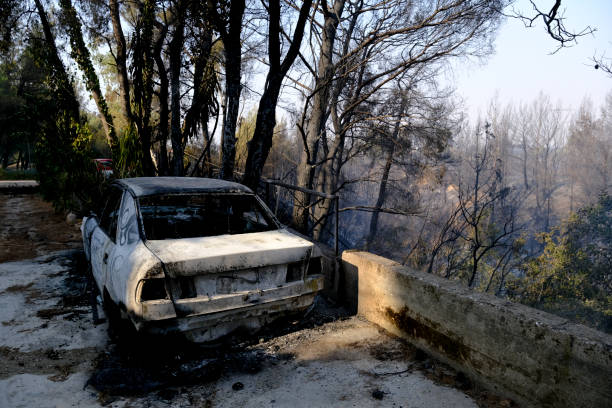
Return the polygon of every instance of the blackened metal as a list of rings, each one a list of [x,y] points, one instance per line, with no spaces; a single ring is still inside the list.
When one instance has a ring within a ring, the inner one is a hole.
[[[243,185],[225,180],[193,177],[139,177],[135,178],[118,179],[115,183],[130,190],[135,197],[140,197],[152,195],[167,194],[211,193],[239,193],[254,194],[249,188]]]

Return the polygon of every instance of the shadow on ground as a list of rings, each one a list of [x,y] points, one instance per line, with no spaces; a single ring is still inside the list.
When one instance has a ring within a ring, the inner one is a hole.
[[[200,384],[216,380],[223,374],[228,375],[235,373],[256,374],[265,367],[295,358],[292,353],[283,352],[279,346],[268,347],[268,342],[281,336],[321,326],[327,323],[348,318],[349,314],[343,307],[335,307],[322,298],[318,298],[314,308],[306,316],[302,315],[281,318],[255,334],[237,332],[214,343],[198,344],[190,342],[179,335],[154,336],[141,334],[129,329],[109,329],[109,348],[98,356],[94,370],[86,385],[92,386],[104,396],[141,396],[158,390],[166,398],[176,392],[168,387],[182,387]]]

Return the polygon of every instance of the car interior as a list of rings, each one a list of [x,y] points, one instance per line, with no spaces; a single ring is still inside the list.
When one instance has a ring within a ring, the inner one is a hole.
[[[272,219],[268,216],[254,196],[250,195],[226,194],[196,194],[192,195],[164,195],[141,197],[139,202],[146,238],[150,240],[157,240],[215,236],[227,234],[240,234],[267,231],[277,229],[276,225]]]

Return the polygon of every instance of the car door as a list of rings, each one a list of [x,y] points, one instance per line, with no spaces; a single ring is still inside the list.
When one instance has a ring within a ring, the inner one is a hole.
[[[117,233],[117,225],[119,212],[123,191],[117,187],[113,186],[110,190],[108,196],[104,209],[100,217],[98,226],[94,231],[91,240],[91,258],[92,272],[101,294],[106,285],[109,262],[114,252]]]
[[[130,299],[125,299],[128,283],[132,270],[133,260],[130,256],[140,241],[139,227],[137,217],[137,206],[132,196],[128,192],[124,192],[122,201],[118,215],[116,230],[116,240],[112,249],[109,254],[107,263],[105,287],[112,299],[116,302],[128,302]]]

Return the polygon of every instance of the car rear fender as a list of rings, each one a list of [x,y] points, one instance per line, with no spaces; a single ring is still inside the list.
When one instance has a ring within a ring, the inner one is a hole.
[[[91,261],[91,239],[94,231],[98,225],[97,219],[92,216],[88,217],[84,217],[81,226],[83,245],[84,250],[87,261]]]

